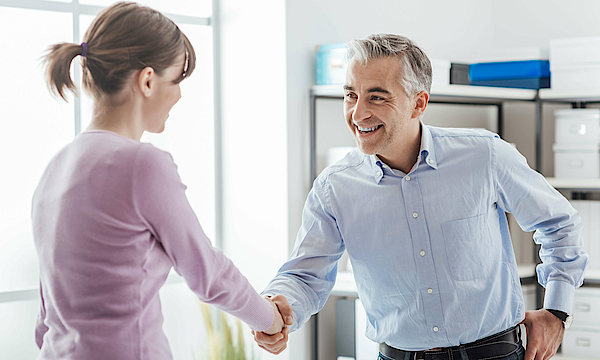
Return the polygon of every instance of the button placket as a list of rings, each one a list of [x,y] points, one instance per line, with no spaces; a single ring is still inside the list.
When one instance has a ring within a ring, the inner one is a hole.
[[[403,192],[405,214],[407,215],[413,246],[416,252],[415,255],[416,267],[420,282],[419,291],[421,292],[427,325],[433,336],[441,342],[444,335],[442,329],[436,324],[444,323],[439,287],[437,283],[437,277],[432,256],[428,255],[431,250],[430,245],[429,233],[426,220],[424,216],[425,210],[419,183],[416,179],[416,172],[405,175],[401,182],[402,194]],[[428,163],[432,164],[434,159],[429,159]]]

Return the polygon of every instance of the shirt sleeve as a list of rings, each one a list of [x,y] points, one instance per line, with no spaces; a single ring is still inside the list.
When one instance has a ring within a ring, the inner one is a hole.
[[[328,201],[327,185],[320,177],[314,183],[305,203],[302,218],[302,224],[297,236],[296,242],[293,250],[285,264],[280,268],[275,278],[268,284],[263,293],[269,295],[284,295],[292,307],[294,319],[294,324],[290,327],[290,331],[295,331],[309,319],[311,315],[316,313],[322,309],[335,283],[337,274],[337,263],[345,249],[341,235],[338,229],[336,220]]]
[[[39,291],[40,289],[40,307],[37,319],[36,320],[35,333],[35,337],[36,345],[41,349],[42,347],[44,334],[50,329],[44,323],[46,317],[46,313],[44,300],[42,286],[40,281]]]
[[[512,213],[523,230],[534,231],[534,241],[541,246],[539,254],[542,263],[537,266],[538,281],[545,289],[544,308],[560,310],[571,314],[575,289],[582,285],[589,255],[582,251],[582,221],[577,211],[571,206],[570,202],[548,183],[543,176],[529,167],[524,157],[508,143],[498,138],[494,140],[495,148],[493,166],[495,170],[499,206],[504,210]]]
[[[135,203],[139,213],[155,237],[160,243],[171,260],[176,272],[184,278],[187,284],[199,299],[233,315],[245,322],[254,330],[263,331],[267,329],[273,324],[274,316],[273,309],[269,302],[259,295],[231,261],[219,250],[213,247],[203,230],[185,195],[186,186],[181,182],[177,169],[170,155],[149,145],[143,147],[136,159],[132,185]]]

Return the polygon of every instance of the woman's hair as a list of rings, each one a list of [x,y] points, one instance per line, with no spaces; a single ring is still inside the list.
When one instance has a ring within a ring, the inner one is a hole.
[[[96,98],[113,95],[119,92],[124,86],[132,72],[150,67],[158,74],[174,64],[181,55],[185,53],[186,59],[182,74],[175,82],[179,82],[191,75],[195,67],[196,59],[193,47],[188,39],[172,21],[157,11],[131,2],[119,2],[104,10],[97,16],[85,34],[83,44],[62,43],[51,46],[43,59],[46,67],[47,82],[50,89],[66,100],[65,89],[75,93],[76,89],[70,75],[70,66],[75,56],[82,55],[83,79],[83,88]]]
[[[430,94],[432,79],[432,68],[431,63],[424,51],[408,38],[399,35],[389,34],[374,34],[363,40],[352,40],[346,44],[348,51],[347,55],[349,60],[353,59],[364,65],[370,60],[376,60],[382,58],[396,58],[401,62],[402,68],[402,72],[400,75],[400,82],[408,96],[413,96],[424,90]]]

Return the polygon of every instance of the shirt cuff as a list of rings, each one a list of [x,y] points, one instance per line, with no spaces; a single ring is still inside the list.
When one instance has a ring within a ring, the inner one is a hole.
[[[574,300],[575,288],[574,286],[567,282],[561,281],[550,281],[546,284],[546,288],[544,298],[544,308],[558,310],[562,311],[568,314],[572,314],[572,308]]]

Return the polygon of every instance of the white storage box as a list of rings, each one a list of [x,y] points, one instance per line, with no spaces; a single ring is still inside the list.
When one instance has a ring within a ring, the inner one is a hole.
[[[551,65],[551,89],[568,90],[581,90],[600,89],[600,65],[596,64],[590,65],[582,65],[566,67],[552,68],[552,62]]]
[[[560,178],[600,178],[600,154],[598,145],[569,145],[556,143],[553,145],[555,168],[555,177]]]
[[[450,85],[450,76],[451,62],[447,60],[431,59],[432,70],[433,74],[432,79],[432,83],[443,85]]]
[[[596,288],[580,288],[575,291],[574,301],[572,311],[573,317],[573,328],[586,327],[596,327],[600,332],[600,289]]]
[[[561,144],[565,143],[582,144],[589,144],[594,145],[600,143],[600,109],[566,109],[562,110],[558,110],[554,112],[555,120],[555,142]]]
[[[556,39],[550,40],[550,54],[549,52],[551,70],[552,72],[554,66],[561,66],[569,64],[596,63],[600,62],[600,39],[599,35],[594,37],[587,37],[560,39]],[[552,76],[554,82],[554,73]]]
[[[562,355],[567,356],[593,358],[598,358],[598,354],[600,354],[600,329],[572,328],[565,331],[562,343]]]

